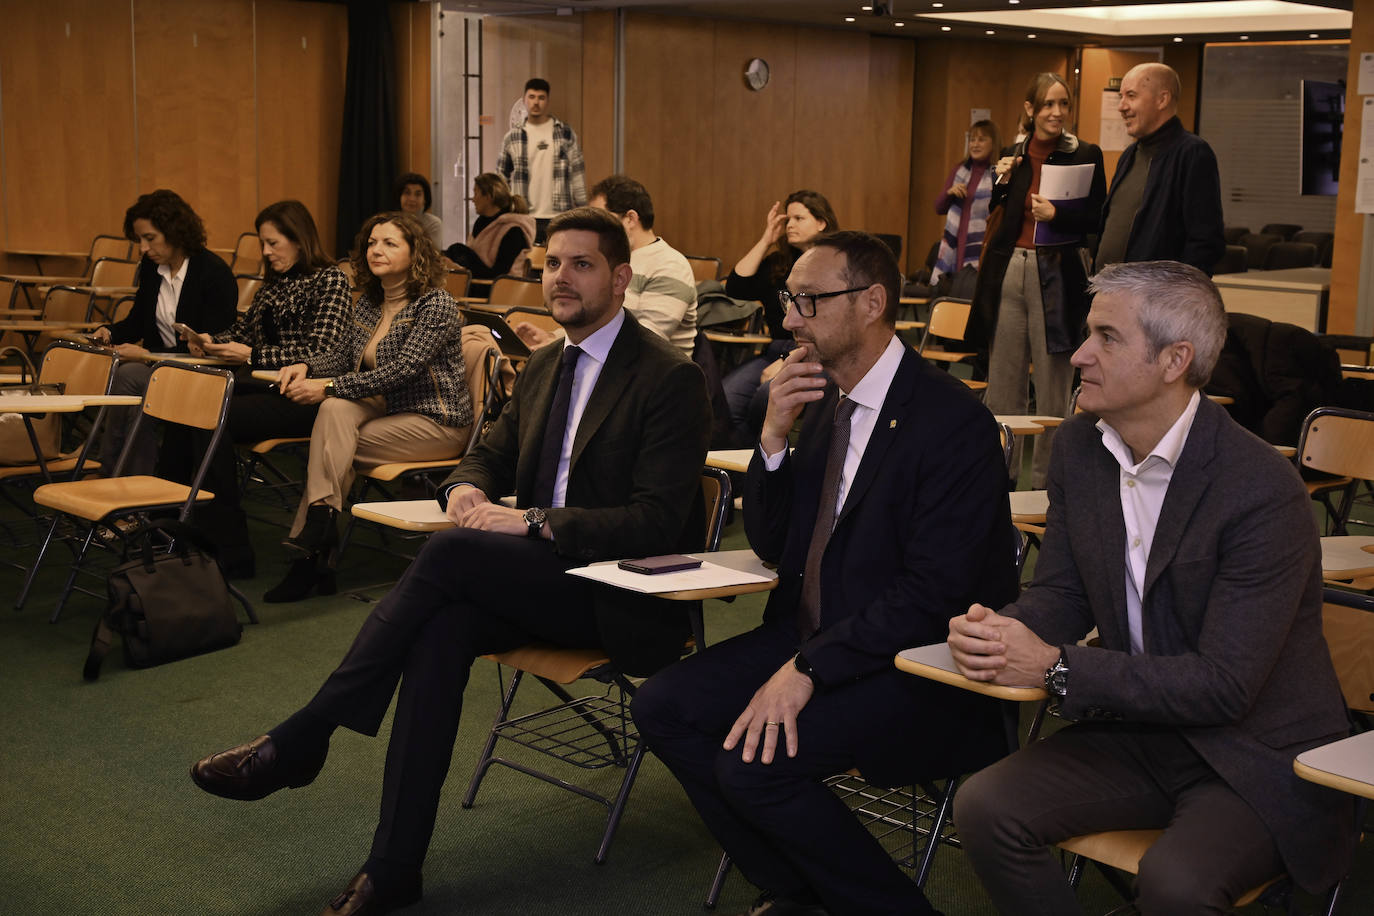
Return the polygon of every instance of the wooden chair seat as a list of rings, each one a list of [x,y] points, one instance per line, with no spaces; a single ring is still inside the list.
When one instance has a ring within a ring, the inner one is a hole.
[[[924,358],[928,360],[955,363],[978,355],[972,352],[955,352],[940,350],[928,350],[921,353]]]
[[[24,476],[37,476],[43,471],[36,463],[27,465],[0,466],[0,480]],[[69,472],[75,469],[80,462],[77,456],[53,459],[46,461],[46,467],[49,473],[54,474]],[[83,468],[92,470],[100,468],[100,462],[93,459],[84,461]]]
[[[1138,874],[1139,863],[1144,854],[1163,833],[1161,829],[1140,829],[1108,831],[1074,837],[1056,844],[1062,849],[1122,871]],[[1252,889],[1234,902],[1233,907],[1242,907],[1257,900],[1264,890],[1284,876],[1279,875]]]
[[[961,379],[962,382],[971,390],[979,391],[984,390],[988,387],[988,383],[985,381],[969,379]]]
[[[1320,480],[1304,481],[1309,496],[1314,496],[1320,493],[1346,488],[1352,481],[1351,477],[1337,477]]]
[[[497,663],[524,671],[536,677],[543,678],[562,684],[571,684],[593,670],[610,663],[609,657],[601,649],[570,649],[542,643],[531,643],[506,652],[488,654],[482,657]]]
[[[118,510],[132,508],[143,510],[168,506],[178,506],[185,502],[190,494],[190,487],[155,477],[139,475],[122,477],[59,482],[43,485],[34,491],[33,500],[40,505],[91,521],[97,521]],[[212,500],[215,494],[201,488],[196,495],[196,502]]]
[[[393,462],[359,470],[359,475],[382,482],[390,482],[405,474],[420,471],[456,467],[460,464],[461,456],[456,456],[452,458],[412,462]]]
[[[257,455],[266,454],[278,448],[311,443],[310,437],[283,437],[263,440],[252,445],[250,450]]]

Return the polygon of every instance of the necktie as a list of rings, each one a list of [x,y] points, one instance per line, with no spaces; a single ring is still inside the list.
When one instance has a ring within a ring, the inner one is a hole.
[[[543,437],[532,496],[532,506],[546,508],[552,506],[559,463],[568,423],[576,365],[582,352],[579,347],[569,345],[563,349],[561,370]]]
[[[837,499],[850,437],[852,415],[856,407],[855,401],[842,396],[837,406],[832,435],[824,475],[817,516],[808,549],[802,585],[802,594],[798,609],[798,626],[802,640],[807,639],[821,628],[821,569],[823,556],[835,523]]]

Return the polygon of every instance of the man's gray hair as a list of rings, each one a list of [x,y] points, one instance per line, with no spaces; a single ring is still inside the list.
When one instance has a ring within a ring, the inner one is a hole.
[[[1191,388],[1202,389],[1210,379],[1226,337],[1228,323],[1220,294],[1210,278],[1197,268],[1174,261],[1150,261],[1108,265],[1091,279],[1088,290],[1095,295],[1111,294],[1127,296],[1136,306],[1138,318],[1154,357],[1167,346],[1182,341],[1190,342],[1195,353],[1184,380]]]

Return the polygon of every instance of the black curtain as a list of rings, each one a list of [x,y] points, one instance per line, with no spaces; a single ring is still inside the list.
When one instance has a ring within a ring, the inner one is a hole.
[[[349,0],[349,37],[336,230],[336,255],[346,255],[362,222],[375,212],[396,208],[391,187],[397,175],[396,130],[395,55],[387,3],[377,0]]]

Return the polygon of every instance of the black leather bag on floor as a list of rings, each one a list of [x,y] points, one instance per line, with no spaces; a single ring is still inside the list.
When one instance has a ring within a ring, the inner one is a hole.
[[[243,604],[250,620],[257,621],[247,598],[229,584],[198,532],[178,521],[157,521],[143,528],[135,545],[138,557],[113,569],[106,579],[110,605],[97,623],[82,675],[88,681],[96,679],[116,633],[121,636],[127,665],[137,668],[148,667],[235,645],[241,640],[242,626],[237,617],[234,598]],[[154,554],[153,532],[162,532],[173,540],[169,553]]]

